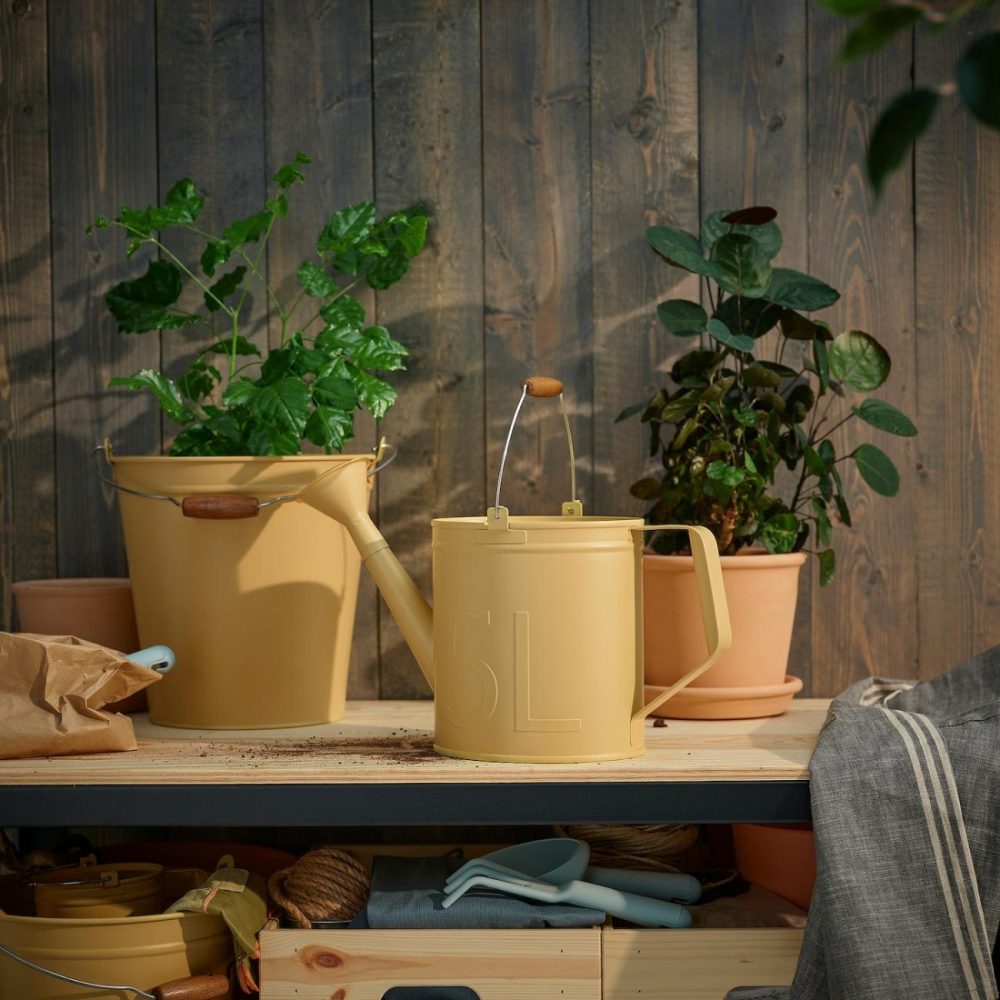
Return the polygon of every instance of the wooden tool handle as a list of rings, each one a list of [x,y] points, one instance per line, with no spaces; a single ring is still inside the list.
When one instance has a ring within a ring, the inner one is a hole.
[[[228,976],[220,974],[214,975],[198,975],[172,981],[159,986],[152,991],[157,1000],[215,1000],[230,996],[230,986]]]
[[[185,497],[182,501],[182,514],[187,517],[207,519],[235,519],[257,517],[259,510],[257,497],[238,494],[223,494],[217,495],[207,494]]]
[[[528,395],[535,397],[553,397],[558,396],[562,393],[564,388],[562,382],[554,378],[546,376],[532,376],[522,380],[522,386],[526,387]]]

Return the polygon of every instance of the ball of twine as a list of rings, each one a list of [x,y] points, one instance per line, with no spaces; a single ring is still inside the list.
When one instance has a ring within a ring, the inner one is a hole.
[[[590,863],[600,866],[615,867],[675,873],[684,871],[675,858],[698,841],[698,826],[677,824],[632,826],[583,824],[556,828],[561,835],[584,841],[590,845]]]
[[[303,855],[293,866],[274,873],[269,882],[269,891],[274,902],[300,927],[310,929],[313,921],[326,920],[345,921],[351,919],[361,911],[367,902],[370,886],[370,877],[363,864],[348,853],[331,847],[321,847]]]

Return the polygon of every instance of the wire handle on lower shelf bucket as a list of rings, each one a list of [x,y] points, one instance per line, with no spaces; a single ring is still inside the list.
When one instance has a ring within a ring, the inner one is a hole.
[[[147,499],[169,502],[181,509],[183,516],[200,519],[229,520],[256,517],[261,510],[281,503],[299,498],[299,493],[281,495],[262,500],[252,495],[231,493],[219,494],[200,494],[178,498],[170,495],[156,494],[120,484],[104,475],[99,465],[95,461],[95,474],[100,481],[116,490]],[[371,455],[358,455],[357,461],[374,461],[374,467],[367,473],[370,477],[383,470],[394,461],[399,452],[382,437]],[[108,438],[102,444],[93,449],[93,455],[103,454],[108,466],[112,464],[113,446]],[[389,451],[389,457],[382,461],[385,451]]]
[[[498,520],[502,517],[500,500],[502,481],[508,452],[514,428],[526,397],[545,398],[558,397],[568,445],[571,486],[571,500],[563,502],[561,513],[565,515],[581,516],[583,512],[582,502],[577,499],[575,457],[572,435],[565,402],[563,382],[548,376],[529,376],[521,381],[522,391],[509,426],[500,462],[495,493],[495,502],[492,510],[494,518]]]
[[[25,958],[0,944],[0,952],[15,961],[39,973],[70,984],[101,992],[122,994],[130,993],[145,1000],[219,1000],[230,995],[229,977],[221,974],[203,975],[194,975],[171,981],[149,990],[134,986],[101,984],[71,977],[47,968]]]

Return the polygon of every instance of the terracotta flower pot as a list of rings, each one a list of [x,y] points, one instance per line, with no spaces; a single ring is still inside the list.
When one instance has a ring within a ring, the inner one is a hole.
[[[799,571],[807,556],[803,552],[779,555],[751,552],[721,558],[733,636],[732,647],[713,667],[664,705],[663,714],[673,717],[696,718],[737,718],[781,714],[794,692],[801,688],[801,681],[786,676],[797,597]],[[691,557],[646,554],[643,559],[645,680],[648,686],[666,687],[678,680],[707,655]]]
[[[815,838],[811,824],[737,824],[732,827],[737,869],[746,880],[765,888],[803,909],[808,910],[816,876]]]
[[[134,652],[140,648],[137,631],[130,581],[126,578],[64,578],[21,581],[12,585],[21,631],[50,635],[72,635],[124,653]],[[112,706],[114,710],[130,712],[146,710],[146,698],[143,690]]]

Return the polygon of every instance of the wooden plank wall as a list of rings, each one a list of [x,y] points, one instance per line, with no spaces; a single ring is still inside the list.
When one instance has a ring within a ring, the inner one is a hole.
[[[886,99],[903,88],[947,81],[964,39],[953,35],[902,37],[874,60],[845,69],[833,64],[845,27],[818,6],[799,0],[104,0],[17,0],[0,8],[0,570],[3,622],[11,623],[10,581],[41,576],[119,574],[125,569],[114,505],[89,472],[89,449],[106,435],[124,452],[154,452],[171,435],[144,398],[104,390],[109,374],[162,363],[172,369],[190,354],[183,336],[116,336],[99,295],[127,271],[116,240],[86,238],[82,230],[97,212],[149,201],[185,174],[231,213],[249,211],[262,200],[268,173],[300,148],[315,156],[306,189],[295,192],[296,225],[284,227],[267,255],[271,278],[285,283],[327,213],[373,195],[385,211],[422,199],[433,213],[429,246],[402,284],[366,304],[413,351],[398,403],[380,429],[400,446],[400,458],[379,484],[375,503],[384,531],[424,586],[430,586],[429,518],[478,511],[487,503],[519,378],[535,370],[558,374],[568,385],[576,434],[580,492],[593,512],[635,512],[626,489],[642,467],[644,444],[636,424],[613,425],[615,412],[657,387],[671,355],[653,308],[667,293],[695,296],[698,288],[645,249],[643,228],[658,221],[694,229],[715,208],[765,202],[778,208],[785,236],[784,263],[812,270],[845,293],[830,317],[836,326],[868,328],[888,346],[895,369],[884,394],[918,419],[920,437],[888,443],[902,473],[901,495],[893,502],[874,497],[848,475],[856,528],[838,532],[839,571],[833,585],[820,591],[813,566],[803,576],[793,666],[813,694],[832,694],[867,673],[928,677],[1000,638],[1000,471],[1000,415],[990,366],[1000,355],[1000,137],[976,127],[950,101],[874,212],[861,170],[866,132]],[[514,510],[551,510],[568,491],[561,426],[551,409],[537,403],[525,413],[504,488]],[[356,696],[413,697],[426,689],[394,625],[366,581],[360,603],[351,689]],[[369,448],[378,428],[362,421],[356,446]],[[845,447],[866,437],[855,423],[841,438]],[[259,338],[267,337],[267,304],[258,302]]]

